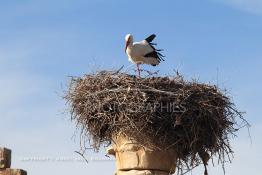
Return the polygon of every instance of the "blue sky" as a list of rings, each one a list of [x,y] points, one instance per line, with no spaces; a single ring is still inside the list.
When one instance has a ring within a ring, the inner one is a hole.
[[[75,130],[74,124],[70,122],[68,114],[64,114],[66,107],[64,101],[60,98],[70,75],[79,76],[96,70],[118,68],[123,65],[132,74],[134,67],[127,60],[124,50],[124,35],[131,32],[136,40],[140,40],[153,33],[157,34],[156,41],[166,56],[166,60],[157,67],[143,66],[150,70],[160,70],[161,75],[172,74],[174,69],[179,70],[187,79],[196,78],[203,82],[217,84],[222,88],[227,88],[230,95],[240,110],[246,111],[246,118],[252,125],[251,132],[252,140],[251,144],[246,130],[241,131],[238,137],[231,141],[236,153],[232,164],[227,165],[227,174],[257,174],[262,158],[261,146],[262,122],[260,113],[262,94],[261,90],[262,60],[262,2],[258,0],[220,0],[180,1],[118,0],[107,1],[103,0],[59,0],[53,1],[26,0],[22,1],[0,1],[0,145],[9,147],[13,149],[13,167],[26,169],[31,174],[43,175],[48,173],[69,175],[73,173],[84,174],[114,174],[114,161],[92,161],[88,164],[83,162],[39,161],[22,161],[27,157],[48,157],[52,158],[67,157],[80,158],[73,152],[79,148],[78,139],[73,137]],[[215,167],[209,166],[209,171],[213,174],[222,174],[221,166]],[[104,158],[104,149],[99,153],[88,152],[88,157]],[[202,173],[202,167],[194,173]]]

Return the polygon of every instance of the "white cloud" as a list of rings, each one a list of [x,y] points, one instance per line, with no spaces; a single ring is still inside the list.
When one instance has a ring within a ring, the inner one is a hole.
[[[213,0],[217,2],[221,2],[223,3],[239,9],[242,10],[255,14],[262,15],[262,1],[260,0]]]

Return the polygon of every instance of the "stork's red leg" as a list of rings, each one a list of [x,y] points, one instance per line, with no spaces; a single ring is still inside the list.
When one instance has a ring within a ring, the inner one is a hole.
[[[138,76],[140,77],[140,71],[139,64],[135,64],[137,65]]]

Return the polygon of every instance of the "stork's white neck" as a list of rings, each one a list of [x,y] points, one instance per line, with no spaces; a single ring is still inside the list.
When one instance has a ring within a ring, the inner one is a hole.
[[[128,48],[132,48],[133,46],[133,41],[130,41],[128,45]]]
[[[133,37],[131,34],[127,34],[125,38],[126,42],[126,50],[125,50],[128,55],[130,56],[131,53],[130,53],[133,47],[133,40],[134,42]]]
[[[128,40],[130,46],[133,46],[133,37],[131,36]]]

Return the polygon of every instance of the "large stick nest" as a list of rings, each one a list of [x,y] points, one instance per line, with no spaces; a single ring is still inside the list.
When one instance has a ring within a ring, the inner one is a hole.
[[[72,119],[76,121],[78,128],[80,128],[84,137],[89,139],[92,147],[98,150],[101,145],[105,143],[111,144],[113,134],[121,133],[139,140],[141,144],[157,149],[174,149],[177,151],[179,160],[185,168],[191,168],[199,164],[201,159],[206,166],[208,158],[216,155],[222,164],[233,153],[229,143],[230,136],[234,136],[239,126],[237,120],[245,121],[240,114],[235,108],[229,97],[224,94],[215,86],[198,83],[195,81],[185,81],[181,76],[177,75],[173,77],[157,77],[137,78],[134,76],[123,73],[114,73],[106,71],[102,71],[95,74],[86,75],[82,78],[72,78],[68,92],[65,98],[69,102],[72,115]]]

